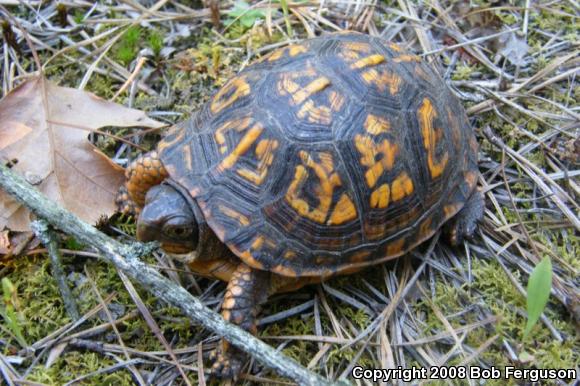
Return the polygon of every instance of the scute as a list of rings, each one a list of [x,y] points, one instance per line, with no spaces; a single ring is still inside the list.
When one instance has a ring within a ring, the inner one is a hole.
[[[329,35],[277,50],[250,66],[224,85],[194,117],[165,138],[159,146],[160,157],[173,179],[190,193],[218,238],[250,266],[289,276],[323,276],[350,271],[399,256],[428,238],[461,209],[474,188],[478,176],[476,143],[463,109],[433,69],[397,46],[383,40],[355,33]]]

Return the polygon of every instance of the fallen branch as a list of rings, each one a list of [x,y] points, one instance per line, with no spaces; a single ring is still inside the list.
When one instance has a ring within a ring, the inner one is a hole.
[[[79,312],[71,291],[67,283],[62,262],[62,258],[59,250],[57,240],[53,231],[44,220],[39,220],[31,223],[31,227],[36,235],[45,246],[50,257],[51,261],[52,273],[56,281],[66,310],[69,317],[75,321],[80,319],[80,314]]]
[[[137,283],[157,297],[178,308],[188,317],[229,341],[235,346],[248,353],[258,361],[302,385],[328,385],[349,384],[345,381],[333,383],[309,371],[244,330],[227,322],[218,314],[209,309],[182,287],[175,284],[141,261],[139,257],[151,251],[150,247],[141,243],[123,244],[103,234],[71,213],[47,199],[21,177],[0,164],[0,187],[13,196],[34,213],[65,233],[72,235],[79,241],[96,249],[102,253],[101,259],[114,265]]]

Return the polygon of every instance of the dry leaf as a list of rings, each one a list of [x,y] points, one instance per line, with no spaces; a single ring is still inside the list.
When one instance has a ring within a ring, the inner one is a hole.
[[[38,78],[20,85],[0,101],[0,158],[2,162],[16,158],[17,162],[13,168],[46,195],[90,223],[94,223],[103,215],[111,215],[114,211],[114,196],[123,179],[123,173],[97,152],[87,138],[90,131],[107,126],[129,127],[133,126],[160,127],[164,124],[148,118],[142,111],[129,108],[104,100],[84,91],[57,86],[43,79]],[[0,230],[5,227],[17,231],[28,230],[30,214],[26,209],[4,192],[0,191]]]
[[[503,56],[514,65],[521,66],[525,65],[526,61],[526,57],[529,49],[526,39],[526,37],[515,32],[510,33],[506,34],[499,37],[499,46],[500,48],[499,53]]]
[[[9,231],[7,230],[3,230],[5,231],[0,231],[0,255],[4,255],[8,254],[12,247],[12,245],[9,236]]]
[[[59,344],[55,346],[50,350],[45,364],[45,368],[47,369],[51,367],[61,356],[63,352],[66,348],[68,346],[68,342],[64,342]]]
[[[39,245],[39,240],[34,238],[32,231],[16,232],[8,230],[3,230],[0,234],[0,258],[4,257],[17,256],[24,252],[26,250],[31,250],[35,248]],[[0,266],[3,264],[0,261]]]

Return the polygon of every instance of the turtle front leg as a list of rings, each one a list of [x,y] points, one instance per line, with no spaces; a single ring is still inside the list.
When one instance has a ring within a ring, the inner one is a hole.
[[[444,228],[444,232],[449,242],[452,246],[456,246],[463,242],[464,239],[472,237],[479,221],[483,218],[485,207],[485,203],[483,194],[480,190],[475,189],[472,194],[467,200],[464,206],[457,214],[454,218],[449,221]]]
[[[137,215],[144,204],[147,191],[152,187],[161,183],[168,175],[156,151],[151,152],[140,155],[127,167],[125,172],[126,180],[125,185],[120,188],[115,200],[118,212]]]
[[[270,272],[253,269],[241,262],[234,272],[228,284],[222,306],[222,316],[225,320],[237,325],[247,331],[255,335],[257,331],[256,318],[260,305],[266,301],[273,288]],[[222,338],[211,358],[214,362],[210,372],[217,377],[226,379],[237,378],[246,357],[245,353]]]

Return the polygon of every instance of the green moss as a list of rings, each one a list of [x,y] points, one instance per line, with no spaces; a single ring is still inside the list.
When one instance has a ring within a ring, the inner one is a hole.
[[[227,27],[239,26],[244,29],[248,29],[254,26],[256,22],[265,18],[266,11],[260,8],[253,8],[245,1],[241,0],[237,0],[234,5],[227,13],[229,17],[226,23]]]
[[[473,67],[465,64],[460,64],[462,65],[458,65],[453,73],[452,78],[454,80],[465,80],[469,79],[474,69]]]
[[[83,10],[81,8],[77,8],[74,10],[73,19],[76,24],[82,24],[84,21],[85,14]]]
[[[44,254],[15,260],[13,270],[5,276],[16,286],[19,306],[17,310],[21,315],[19,321],[26,341],[31,344],[48,335],[70,322],[63,305],[61,297],[51,271],[49,260]],[[67,255],[64,257],[65,269],[81,268],[68,274],[68,280],[73,292],[73,296],[81,313],[85,313],[99,304],[93,288],[79,264],[86,268],[103,298],[113,293],[116,294],[110,304],[123,308],[125,314],[136,307],[125,289],[114,267],[103,263]],[[72,350],[64,352],[50,368],[46,369],[42,360],[33,368],[27,380],[52,384],[59,384],[118,363],[102,353]],[[137,287],[137,292],[147,307],[153,314],[163,334],[175,342],[174,347],[181,348],[188,346],[194,336],[203,331],[200,327],[192,325],[189,319],[183,317],[179,310],[161,303],[147,292]],[[165,349],[141,317],[128,320],[118,326],[122,338],[128,346],[145,351]],[[122,369],[109,374],[94,375],[84,382],[92,384],[131,384],[131,375]],[[106,316],[101,313],[82,324],[83,330],[107,321]],[[118,344],[116,338],[108,332],[95,338],[95,341]],[[9,345],[3,345],[3,354],[13,354]],[[20,347],[8,337],[3,336],[13,347]]]
[[[116,60],[127,66],[130,62],[134,60],[139,50],[140,42],[142,34],[141,28],[138,26],[132,26],[127,29],[123,35],[111,50]]]
[[[27,377],[27,381],[38,382],[51,385],[63,384],[84,375],[90,374],[102,370],[107,367],[116,365],[118,361],[106,357],[100,354],[91,352],[85,352],[72,351],[63,353],[55,363],[47,369],[42,365],[35,366]],[[104,385],[128,385],[133,384],[132,375],[125,369],[121,368],[109,373],[102,373],[93,375],[85,379],[81,384]]]
[[[147,43],[148,47],[152,50],[155,57],[159,57],[162,49],[164,45],[163,41],[163,37],[161,31],[154,29],[149,32],[147,36]]]
[[[466,304],[484,304],[498,320],[492,324],[472,330],[467,335],[465,343],[474,348],[478,348],[494,335],[499,334],[500,338],[481,354],[482,359],[497,366],[513,365],[501,345],[501,340],[505,339],[519,352],[525,351],[534,357],[534,365],[543,368],[575,368],[580,361],[577,344],[573,339],[567,339],[563,342],[556,342],[547,328],[541,323],[535,326],[528,341],[520,342],[527,320],[516,311],[526,309],[526,299],[517,290],[501,267],[496,261],[472,260],[472,270],[474,281],[471,287],[456,287],[437,282],[436,293],[433,302],[445,316],[461,312]],[[429,335],[431,331],[445,331],[444,325],[434,313],[427,302],[420,301],[416,307],[419,314],[425,316],[425,335]],[[573,321],[560,319],[560,306],[551,302],[545,312],[558,329],[573,337],[575,333]],[[455,328],[477,322],[478,318],[476,313],[464,313],[461,318],[449,318],[448,322]],[[513,276],[525,287],[525,282],[516,271]],[[463,358],[452,359],[460,363]]]
[[[503,24],[512,25],[518,23],[519,21],[518,17],[511,13],[499,12],[495,12],[495,15],[500,19]]]

